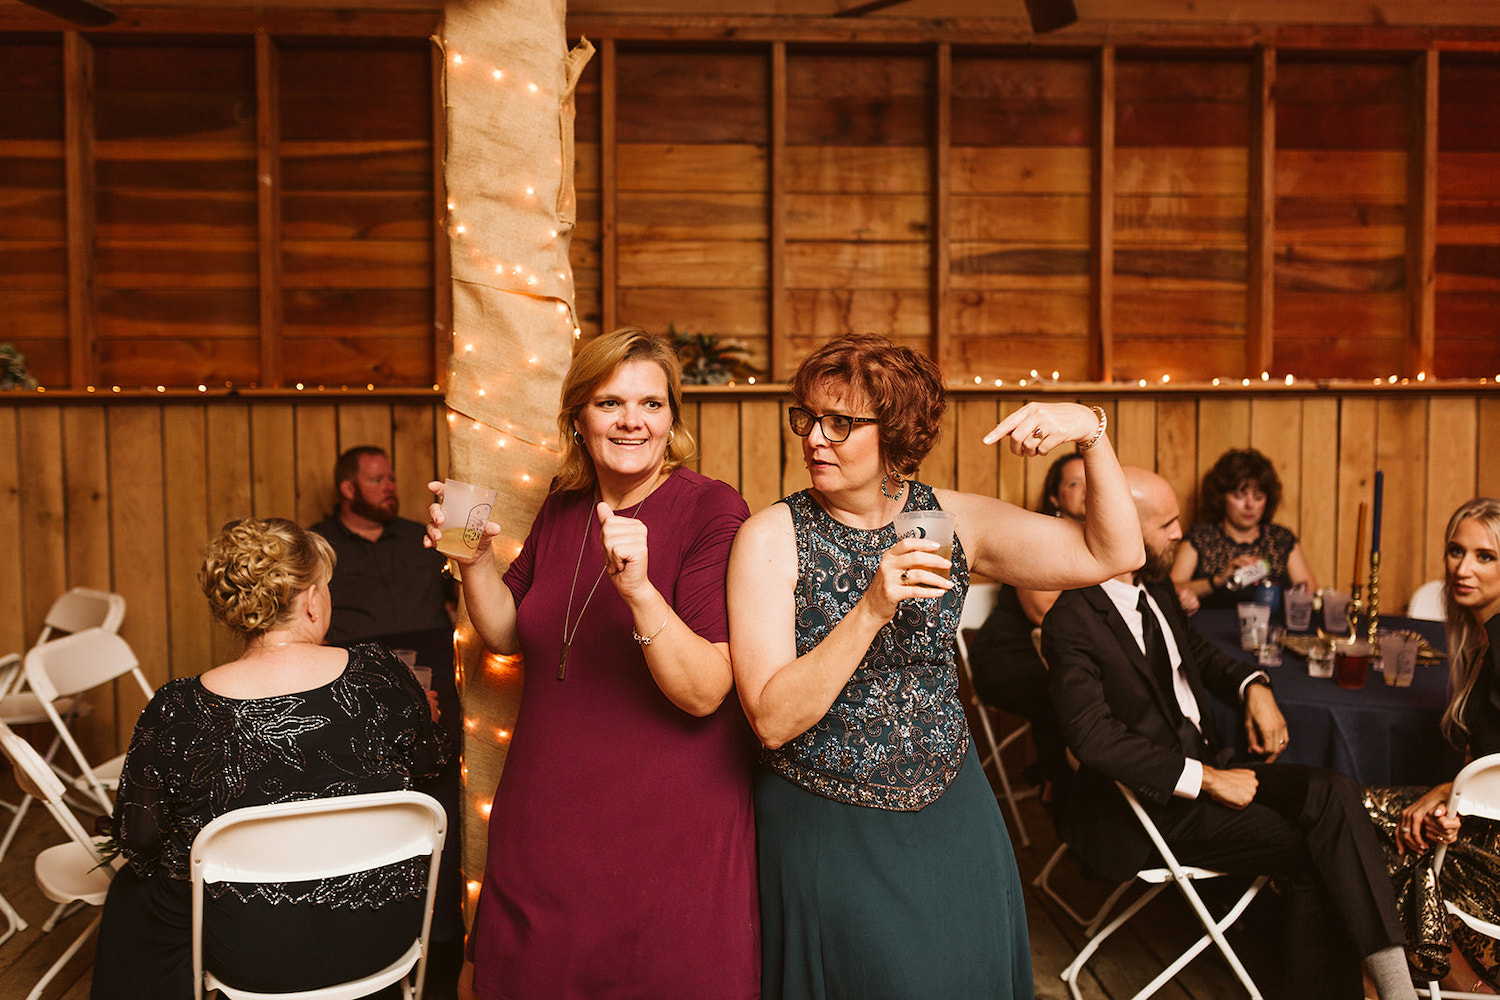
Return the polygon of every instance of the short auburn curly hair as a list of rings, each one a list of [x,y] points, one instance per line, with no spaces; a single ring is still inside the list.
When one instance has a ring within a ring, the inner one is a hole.
[[[882,463],[905,478],[914,475],[922,460],[929,454],[940,434],[940,421],[947,408],[946,391],[939,369],[931,359],[879,335],[849,333],[829,341],[802,361],[791,383],[792,397],[803,405],[812,393],[824,388],[847,389],[854,399],[868,406],[878,422]]]
[[[1272,524],[1282,497],[1282,484],[1270,459],[1256,449],[1230,449],[1223,454],[1205,476],[1202,485],[1202,503],[1198,519],[1213,524],[1225,518],[1226,498],[1246,485],[1253,485],[1267,498],[1261,524]]]

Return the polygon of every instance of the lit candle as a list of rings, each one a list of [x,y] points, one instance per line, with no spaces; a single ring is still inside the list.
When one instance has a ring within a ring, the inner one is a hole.
[[[1371,555],[1380,553],[1383,497],[1383,471],[1377,470],[1375,475],[1371,540]]]
[[[1364,583],[1366,521],[1368,506],[1364,500],[1359,503],[1358,514],[1356,540],[1354,548],[1354,561],[1353,586],[1360,586]]]

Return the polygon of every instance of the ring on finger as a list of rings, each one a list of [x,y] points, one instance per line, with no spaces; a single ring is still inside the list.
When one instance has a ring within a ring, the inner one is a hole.
[[[900,581],[902,585],[908,585],[909,581],[907,572],[903,571],[900,576]]]
[[[1031,437],[1035,439],[1042,439],[1045,435],[1043,429],[1039,426],[1033,430]]]

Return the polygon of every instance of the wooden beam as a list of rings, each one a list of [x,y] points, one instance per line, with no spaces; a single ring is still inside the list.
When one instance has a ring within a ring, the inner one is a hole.
[[[940,43],[937,47],[933,95],[934,107],[934,124],[931,193],[932,200],[931,245],[931,287],[930,298],[932,356],[944,374],[951,377],[952,352],[950,296],[951,290],[951,175],[952,95],[952,52],[950,43]]]
[[[1252,63],[1250,142],[1248,157],[1247,251],[1248,261],[1246,327],[1246,375],[1272,370],[1274,354],[1275,218],[1276,111],[1275,96],[1277,57],[1275,48],[1263,47],[1256,53]]]
[[[618,326],[617,307],[618,258],[617,217],[618,169],[616,117],[617,84],[616,45],[614,37],[605,37],[600,43],[600,150],[601,260],[601,332],[610,332]]]
[[[1105,44],[1097,55],[1096,132],[1092,178],[1092,215],[1089,354],[1089,377],[1096,381],[1111,381],[1113,377],[1113,318],[1114,226],[1116,82],[1115,46]]]
[[[446,389],[452,348],[453,306],[450,248],[447,232],[448,209],[444,163],[446,152],[447,129],[444,85],[445,53],[435,37],[431,49],[432,101],[433,109],[432,138],[433,202],[434,323],[433,360],[434,385]]]
[[[97,193],[94,140],[95,87],[92,43],[75,30],[63,33],[65,108],[65,186],[68,281],[67,300],[69,350],[69,382],[74,389],[94,384],[97,371],[94,347],[96,324],[94,267]]]
[[[278,387],[284,384],[282,334],[284,310],[282,271],[282,217],[281,208],[279,54],[275,41],[262,31],[255,35],[257,102],[257,178],[259,301],[259,383],[263,386]]]
[[[768,146],[768,242],[769,330],[767,372],[774,381],[785,381],[791,374],[789,342],[790,336],[785,266],[787,197],[786,186],[787,69],[785,43],[777,42],[771,44],[770,103]]]
[[[1413,376],[1420,372],[1432,373],[1435,353],[1435,256],[1436,252],[1439,60],[1437,51],[1430,49],[1416,56],[1413,66],[1412,108],[1408,164],[1406,257],[1407,323],[1403,375]]]

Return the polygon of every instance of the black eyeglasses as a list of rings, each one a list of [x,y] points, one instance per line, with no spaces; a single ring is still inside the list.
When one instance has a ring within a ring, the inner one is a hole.
[[[801,437],[808,436],[815,425],[820,427],[824,437],[831,443],[841,443],[847,440],[855,425],[865,423],[879,423],[876,418],[855,417],[837,413],[827,413],[817,416],[805,409],[798,407],[789,407],[788,412],[789,424],[794,433]]]

